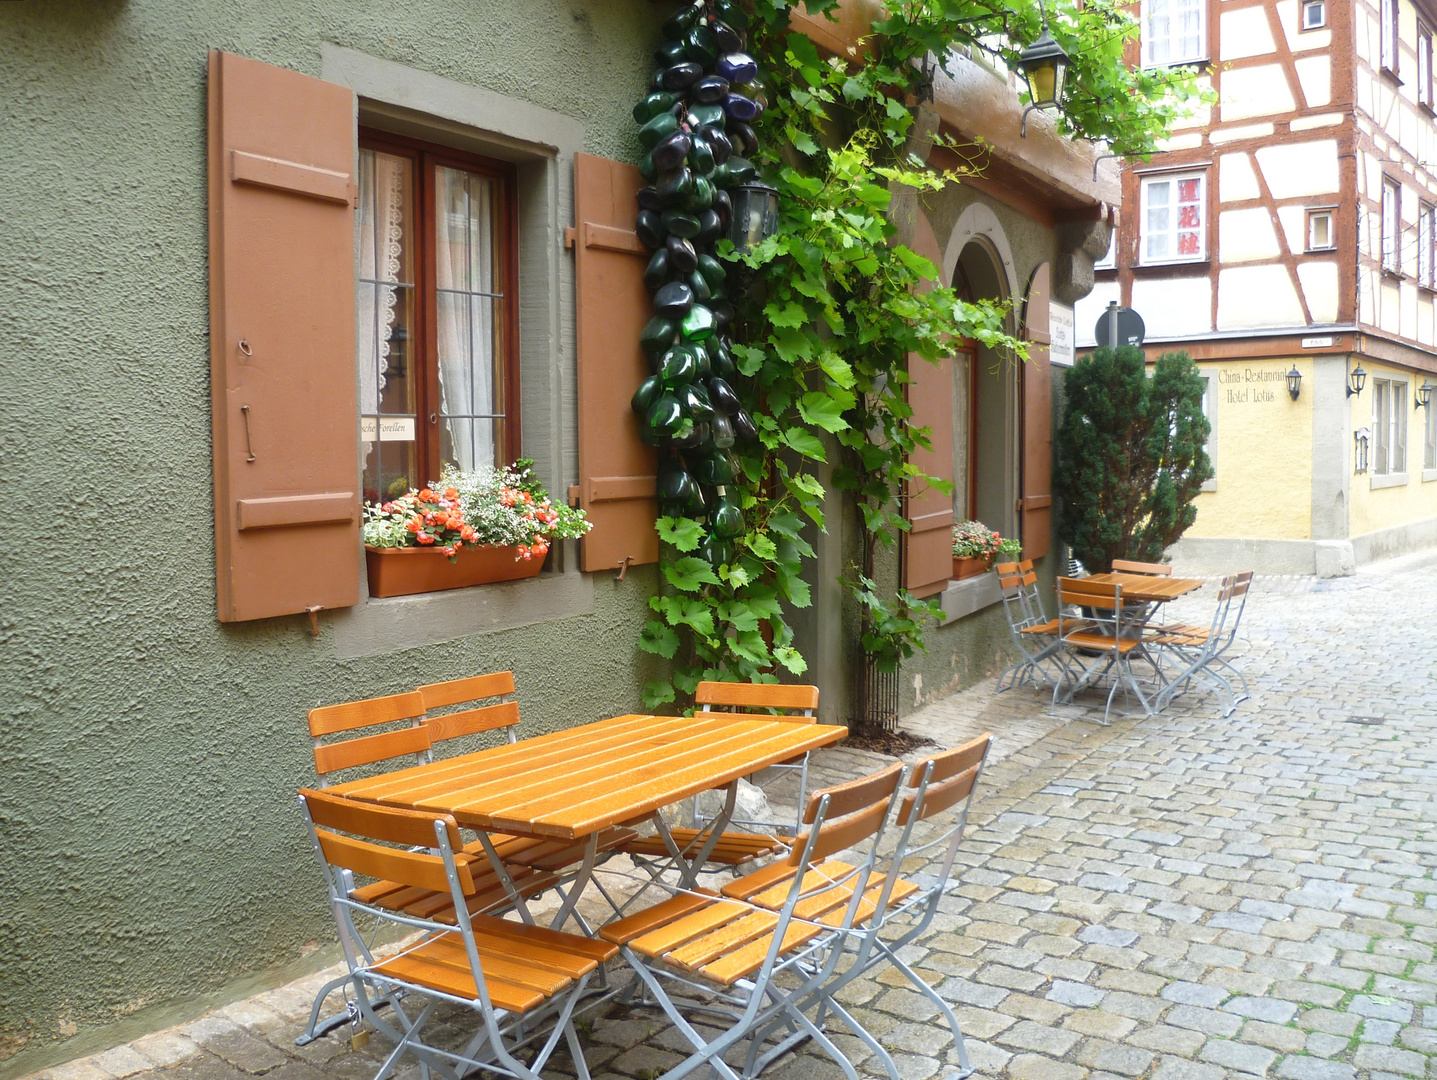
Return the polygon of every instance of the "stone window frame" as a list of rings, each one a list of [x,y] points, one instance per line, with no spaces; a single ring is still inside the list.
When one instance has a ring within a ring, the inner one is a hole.
[[[510,162],[516,168],[519,200],[519,278],[524,297],[519,316],[520,420],[524,453],[535,461],[535,474],[559,498],[577,472],[573,264],[563,247],[563,231],[573,218],[573,155],[586,148],[583,122],[519,99],[326,42],[321,45],[321,77],[356,91],[359,125]],[[335,654],[339,660],[374,655],[595,613],[596,601],[592,576],[579,573],[575,541],[564,541],[551,552],[550,569],[529,580],[384,599],[369,597],[361,561],[361,603],[334,615]]]

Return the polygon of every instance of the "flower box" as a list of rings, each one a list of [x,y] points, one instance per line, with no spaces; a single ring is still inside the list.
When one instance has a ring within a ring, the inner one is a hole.
[[[456,554],[456,562],[451,562],[441,549],[433,547],[383,548],[365,547],[370,597],[389,597],[430,592],[533,577],[538,574],[544,562],[542,557],[526,559],[516,558],[519,550],[513,546],[463,546]]]
[[[952,578],[960,580],[978,576],[986,572],[992,566],[992,556],[976,557],[963,557],[956,556],[952,559],[953,566]]]

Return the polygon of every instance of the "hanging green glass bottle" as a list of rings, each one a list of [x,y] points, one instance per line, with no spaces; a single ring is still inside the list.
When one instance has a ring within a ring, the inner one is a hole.
[[[710,514],[710,521],[714,534],[723,539],[730,539],[742,535],[745,530],[745,524],[742,512],[736,501],[727,495],[725,486],[718,486],[717,496]]]

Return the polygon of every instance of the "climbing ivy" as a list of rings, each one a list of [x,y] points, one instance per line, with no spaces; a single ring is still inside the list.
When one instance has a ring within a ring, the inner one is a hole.
[[[801,567],[814,553],[808,537],[826,526],[826,489],[815,470],[832,465],[831,484],[856,508],[864,536],[864,558],[843,576],[862,619],[861,646],[889,671],[922,645],[923,624],[936,608],[901,591],[890,597],[875,582],[872,555],[908,529],[901,507],[902,490],[945,483],[922,474],[909,460],[915,448],[928,446],[928,430],[915,426],[904,394],[910,357],[935,362],[955,337],[970,337],[1018,361],[1026,357],[1003,304],[964,301],[951,288],[935,287],[939,268],[897,240],[891,214],[895,192],[936,193],[982,166],[984,148],[949,145],[968,166],[937,174],[904,152],[929,78],[923,63],[961,46],[1009,64],[1038,33],[1041,16],[1036,0],[1018,0],[1003,7],[953,0],[890,4],[863,48],[846,57],[823,58],[806,35],[791,31],[785,0],[752,0],[748,44],[764,80],[746,91],[767,107],[754,121],[753,163],[780,192],[778,231],[750,254],[738,255],[722,240],[716,251],[731,264],[729,292],[737,314],[731,331],[736,390],[755,423],[757,439],[734,446],[735,477],[726,492],[744,514],[744,530],[716,558],[706,519],[670,513],[659,518],[664,584],[641,636],[641,648],[674,661],[672,678],[646,684],[643,699],[651,707],[691,694],[701,679],[775,680],[779,668],[797,676],[807,670],[784,612],[811,604]],[[1061,127],[1069,133],[1106,141],[1116,153],[1150,148],[1198,93],[1190,73],[1133,71],[1122,64],[1123,50],[1137,30],[1131,17],[1109,0],[1068,1],[1047,6],[1049,30],[1073,57]],[[838,0],[812,0],[809,13],[830,13]]]

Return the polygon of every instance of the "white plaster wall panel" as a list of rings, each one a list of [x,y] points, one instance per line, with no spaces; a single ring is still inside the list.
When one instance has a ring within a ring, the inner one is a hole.
[[[1177,150],[1194,149],[1202,145],[1202,134],[1198,132],[1191,132],[1186,134],[1176,135],[1168,138],[1157,140],[1156,147],[1159,151],[1168,152]]]
[[[1269,210],[1261,207],[1241,210],[1226,210],[1219,214],[1219,246],[1217,257],[1223,264],[1273,259],[1281,253]]]
[[[1375,325],[1375,297],[1373,291],[1362,287],[1360,283],[1357,292],[1358,320],[1365,325]],[[1359,278],[1363,273],[1359,271]]]
[[[1120,287],[1117,280],[1096,283],[1092,291],[1074,305],[1074,333],[1076,347],[1092,347],[1095,343],[1094,329],[1099,318],[1110,302],[1120,300]]]
[[[1219,275],[1217,329],[1221,331],[1274,327],[1288,327],[1304,325],[1301,305],[1286,267],[1279,263],[1222,269]]]
[[[1281,64],[1267,64],[1224,71],[1221,82],[1220,116],[1224,122],[1291,112],[1295,107],[1284,68]]]
[[[1305,108],[1315,108],[1331,104],[1330,61],[1327,54],[1299,58],[1293,61],[1301,92],[1305,100]]]
[[[1173,131],[1205,127],[1211,122],[1211,106],[1205,104],[1197,106],[1190,106],[1193,110],[1191,115],[1181,116],[1175,119],[1171,127]],[[1205,92],[1211,89],[1211,79],[1209,75],[1203,74],[1197,78],[1196,85],[1199,90]]]
[[[1277,215],[1290,253],[1300,253],[1305,251],[1307,242],[1306,231],[1306,207],[1299,205],[1288,205],[1277,208]]]
[[[1331,44],[1331,31],[1327,29],[1303,32],[1299,31],[1299,16],[1297,0],[1280,0],[1276,5],[1278,16],[1289,50],[1293,53],[1326,48]]]
[[[1243,152],[1222,154],[1219,160],[1219,198],[1222,203],[1260,198],[1260,189],[1248,154]]]
[[[1377,24],[1374,14],[1364,6],[1359,6],[1355,14],[1353,26],[1354,50],[1357,58],[1370,64],[1375,64],[1371,51],[1373,43],[1376,39]]]
[[[1386,332],[1396,334],[1400,332],[1400,292],[1395,283],[1384,280],[1379,286],[1379,315],[1377,321],[1379,328]]]
[[[1259,5],[1228,11],[1223,11],[1220,16],[1220,60],[1224,62],[1273,53],[1275,49],[1265,5]]]
[[[1424,345],[1430,346],[1434,344],[1433,325],[1433,315],[1434,307],[1431,294],[1419,292],[1417,303],[1417,326],[1416,339]]]
[[[1364,151],[1359,151],[1362,167],[1359,173],[1359,195],[1369,194],[1374,195],[1380,192],[1382,175],[1382,163],[1379,158]]]
[[[1273,197],[1277,200],[1335,193],[1339,190],[1340,182],[1336,139],[1264,147],[1257,150],[1255,155],[1264,180]]]
[[[1299,282],[1313,323],[1336,323],[1338,315],[1339,268],[1336,261],[1324,260],[1320,261],[1300,261],[1297,268]]]
[[[1417,338],[1417,289],[1414,283],[1404,280],[1399,287],[1399,331],[1402,336],[1411,339]]]
[[[1132,307],[1143,317],[1148,338],[1181,337],[1211,332],[1211,280],[1208,275],[1193,278],[1151,279],[1134,280],[1132,290]]]
[[[1326,113],[1294,118],[1289,125],[1291,131],[1300,131],[1338,125],[1344,120],[1344,113]]]
[[[1271,122],[1262,124],[1246,125],[1217,130],[1209,133],[1209,142],[1214,145],[1219,145],[1235,141],[1269,137],[1274,134],[1274,126]]]

